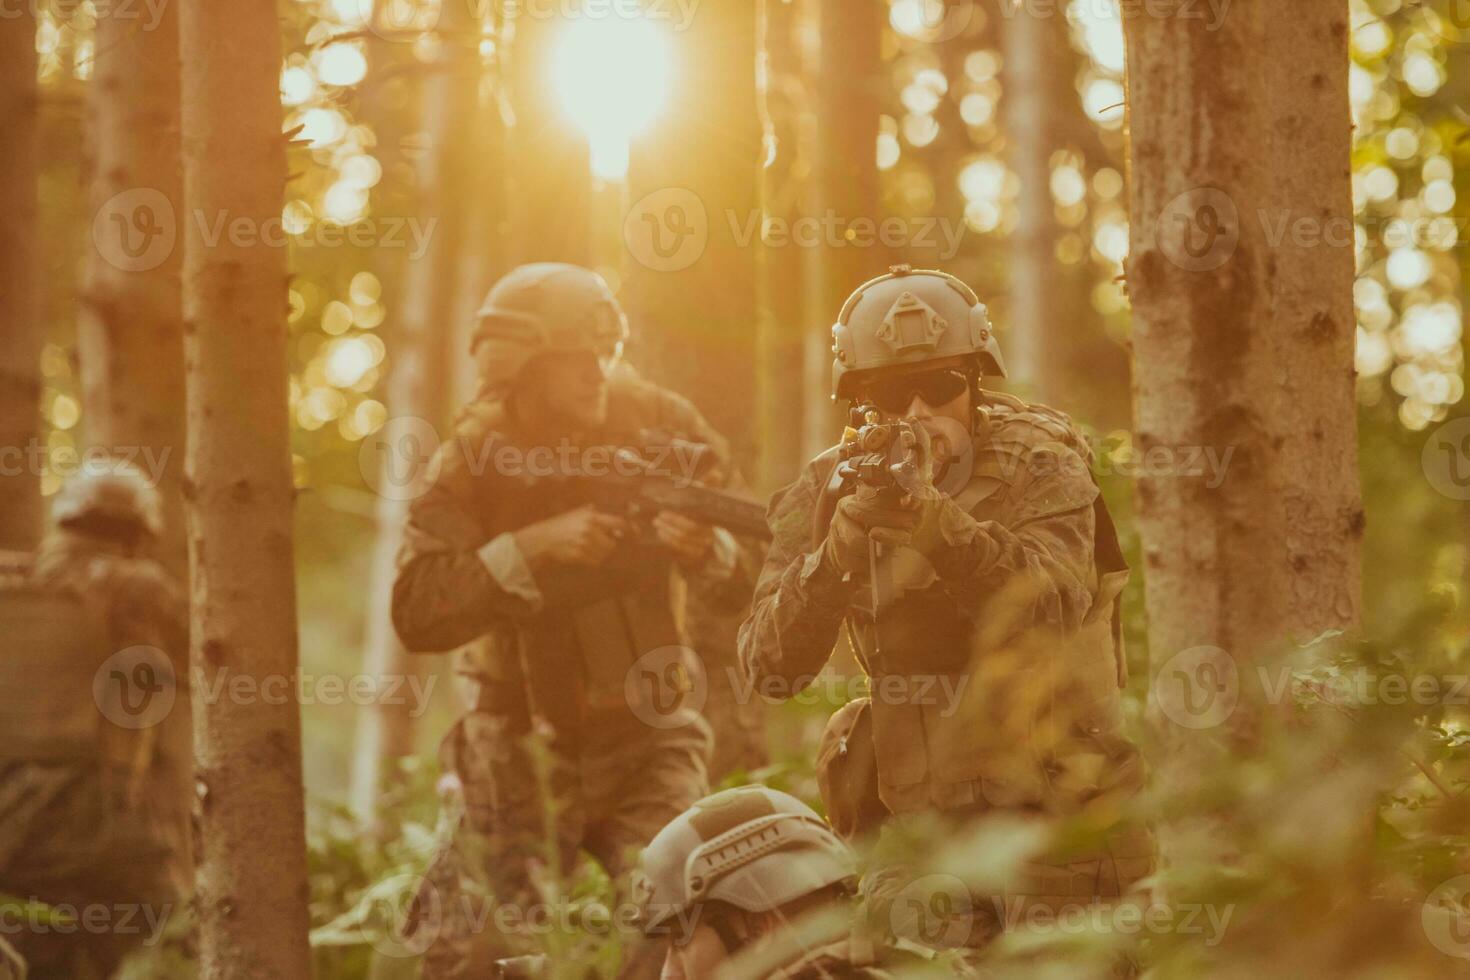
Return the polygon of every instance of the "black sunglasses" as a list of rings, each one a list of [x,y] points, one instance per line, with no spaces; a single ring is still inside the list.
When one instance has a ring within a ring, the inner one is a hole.
[[[954,369],[940,369],[874,381],[866,386],[866,398],[885,413],[897,415],[905,413],[917,395],[930,407],[941,406],[955,399],[970,387],[971,379],[965,372]]]

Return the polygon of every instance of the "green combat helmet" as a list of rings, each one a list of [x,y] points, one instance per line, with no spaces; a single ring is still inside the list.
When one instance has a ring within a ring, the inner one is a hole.
[[[834,885],[851,882],[855,875],[853,855],[815,811],[791,795],[759,786],[747,786],[723,791],[702,799],[663,828],[643,852],[639,894],[644,932],[654,936],[693,907],[708,902],[720,902],[749,913],[769,912],[802,897]]]
[[[985,306],[965,283],[950,274],[898,265],[889,272],[862,285],[847,300],[833,329],[833,398],[850,399],[854,392],[857,373],[960,356],[974,358],[984,375],[1007,375]]]
[[[52,508],[52,518],[59,527],[89,529],[105,534],[143,533],[156,538],[162,531],[161,499],[157,489],[134,467],[119,460],[106,460],[101,462],[90,462],[58,492]]]
[[[485,391],[491,395],[503,393],[533,358],[545,353],[589,351],[612,363],[619,359],[628,331],[626,316],[603,277],[582,267],[561,263],[534,263],[515,268],[492,287],[478,313],[479,323],[471,344]]]

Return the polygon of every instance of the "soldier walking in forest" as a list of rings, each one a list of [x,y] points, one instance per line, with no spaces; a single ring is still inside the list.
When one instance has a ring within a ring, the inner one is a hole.
[[[842,751],[825,753],[822,786],[843,792],[827,803],[835,824],[854,835],[881,830],[892,841],[916,818],[957,825],[991,813],[1034,818],[1092,813],[1106,827],[1144,779],[1138,752],[1123,734],[1120,691],[1126,669],[1116,622],[1116,601],[1128,574],[1110,518],[1091,473],[1088,446],[1069,418],[1054,410],[983,389],[981,380],[1005,372],[986,310],[969,287],[949,274],[900,267],[861,286],[844,305],[834,329],[834,395],[855,405],[854,424],[841,444],[818,457],[772,503],[770,523],[775,536],[741,640],[742,667],[766,691],[781,683],[793,694],[825,664],[843,627],[871,683],[872,698],[838,714]],[[1152,868],[1152,842],[1145,831],[1117,831],[1096,851],[1038,863],[1007,895],[1032,903],[1058,905],[1124,894]],[[864,892],[879,905],[908,884],[904,855],[890,856],[893,866],[869,876]],[[999,925],[986,917],[987,896],[977,896],[976,914],[948,935],[958,945],[984,945]]]
[[[77,476],[60,491],[53,507],[53,521],[26,575],[0,583],[0,624],[6,631],[7,654],[0,661],[0,846],[0,894],[42,904],[78,921],[58,923],[38,911],[7,909],[4,936],[27,962],[30,978],[103,979],[143,940],[154,941],[191,892],[189,802],[192,753],[186,678],[187,620],[182,591],[150,552],[162,529],[159,494],[141,474],[119,462]],[[106,910],[106,922],[99,926],[96,911]]]
[[[454,439],[438,449],[434,484],[412,504],[393,597],[393,620],[406,647],[417,652],[460,650],[457,668],[466,696],[466,712],[444,742],[443,759],[463,787],[464,814],[430,869],[416,908],[415,937],[427,929],[426,977],[456,976],[518,950],[513,936],[500,935],[469,897],[486,886],[496,906],[523,906],[538,900],[531,869],[538,863],[566,873],[584,848],[618,879],[657,830],[706,792],[710,729],[699,715],[676,710],[695,675],[674,600],[672,571],[710,607],[735,612],[749,599],[752,579],[731,532],[691,513],[632,506],[602,474],[674,468],[674,481],[701,491],[730,473],[724,442],[685,399],[640,378],[620,360],[627,329],[625,316],[602,278],[580,267],[547,263],[516,268],[489,291],[472,346],[482,385],[479,397],[464,410]],[[547,814],[553,809],[556,841],[547,842]]]

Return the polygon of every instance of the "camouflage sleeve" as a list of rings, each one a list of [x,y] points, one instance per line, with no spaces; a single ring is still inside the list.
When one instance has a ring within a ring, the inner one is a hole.
[[[831,655],[852,587],[812,546],[812,526],[820,495],[819,466],[813,463],[797,482],[776,493],[767,514],[774,538],[756,586],[751,614],[741,628],[739,642],[740,662],[746,678],[756,684],[772,676],[783,680],[792,694],[797,693],[796,683],[817,673]]]
[[[446,652],[486,634],[495,624],[534,613],[533,603],[523,596],[507,591],[491,573],[478,554],[479,549],[508,528],[486,528],[470,506],[477,487],[455,439],[442,444],[436,455],[440,474],[428,491],[411,503],[398,560],[398,569],[392,592],[392,617],[395,629],[407,649],[416,652]]]
[[[1071,450],[1056,445],[1029,453],[1021,480],[1013,489],[1006,521],[978,521],[946,498],[940,517],[942,534],[950,547],[932,558],[938,572],[959,608],[993,616],[998,608],[1005,611],[1005,621],[988,624],[1006,637],[1040,626],[1070,633],[1080,627],[1092,604],[1095,518],[1093,502],[1099,492],[1082,458]]]

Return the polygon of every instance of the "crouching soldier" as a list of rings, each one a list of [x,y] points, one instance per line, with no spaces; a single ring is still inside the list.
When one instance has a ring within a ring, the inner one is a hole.
[[[748,600],[751,583],[724,517],[662,505],[631,507],[607,473],[631,474],[635,457],[703,493],[729,474],[724,443],[687,400],[640,378],[620,360],[628,325],[604,280],[584,268],[548,263],[514,269],[488,293],[473,346],[483,388],[435,459],[435,482],[411,506],[393,599],[393,620],[406,648],[421,652],[461,651],[457,666],[467,710],[445,741],[444,759],[462,787],[464,808],[450,843],[433,863],[416,911],[415,936],[426,937],[425,977],[465,976],[493,959],[529,951],[513,937],[494,932],[504,917],[484,915],[477,935],[474,890],[487,887],[499,907],[537,901],[533,867],[570,872],[580,850],[589,851],[617,880],[658,829],[706,792],[710,728],[696,712],[699,674],[680,627],[671,574],[712,607],[734,612]],[[738,510],[741,502],[715,494],[699,498]],[[547,846],[548,813],[554,812],[554,846]]]
[[[644,851],[638,885],[644,932],[667,947],[663,980],[869,978],[879,977],[877,949],[854,924],[855,857],[815,811],[791,795],[759,786],[745,786],[721,792],[701,800],[665,827]]]
[[[6,920],[21,924],[5,936],[27,962],[30,978],[100,978],[110,976],[128,952],[160,931],[181,908],[190,888],[190,713],[187,692],[187,618],[181,590],[150,553],[161,529],[159,494],[138,472],[124,465],[111,463],[78,476],[58,492],[52,522],[26,576],[0,584],[0,628],[6,637],[0,668],[0,889],[7,896],[87,916],[80,925],[56,926],[37,908],[7,911]],[[95,928],[94,909],[105,908],[113,917],[103,929]],[[129,923],[115,918],[127,908]]]
[[[811,462],[796,482],[774,495],[768,515],[774,539],[740,643],[743,668],[756,685],[775,679],[794,691],[823,666],[844,629],[870,682],[872,696],[836,716],[841,733],[827,742],[821,783],[843,797],[828,804],[847,835],[878,829],[894,840],[917,821],[968,822],[991,813],[1038,819],[1081,816],[1104,830],[1097,850],[1038,861],[1008,893],[1013,899],[1057,905],[1123,895],[1152,869],[1152,842],[1146,830],[1121,830],[1118,813],[1144,781],[1139,754],[1124,735],[1120,690],[1126,674],[1115,609],[1127,575],[1111,520],[1092,475],[1088,445],[1066,415],[982,388],[983,378],[1005,374],[987,313],[970,288],[950,275],[901,267],[860,287],[843,306],[834,329],[834,396],[853,405],[853,424],[841,443]],[[863,888],[903,888],[901,868],[894,875],[872,875]],[[967,943],[984,943],[986,929],[965,929]]]

